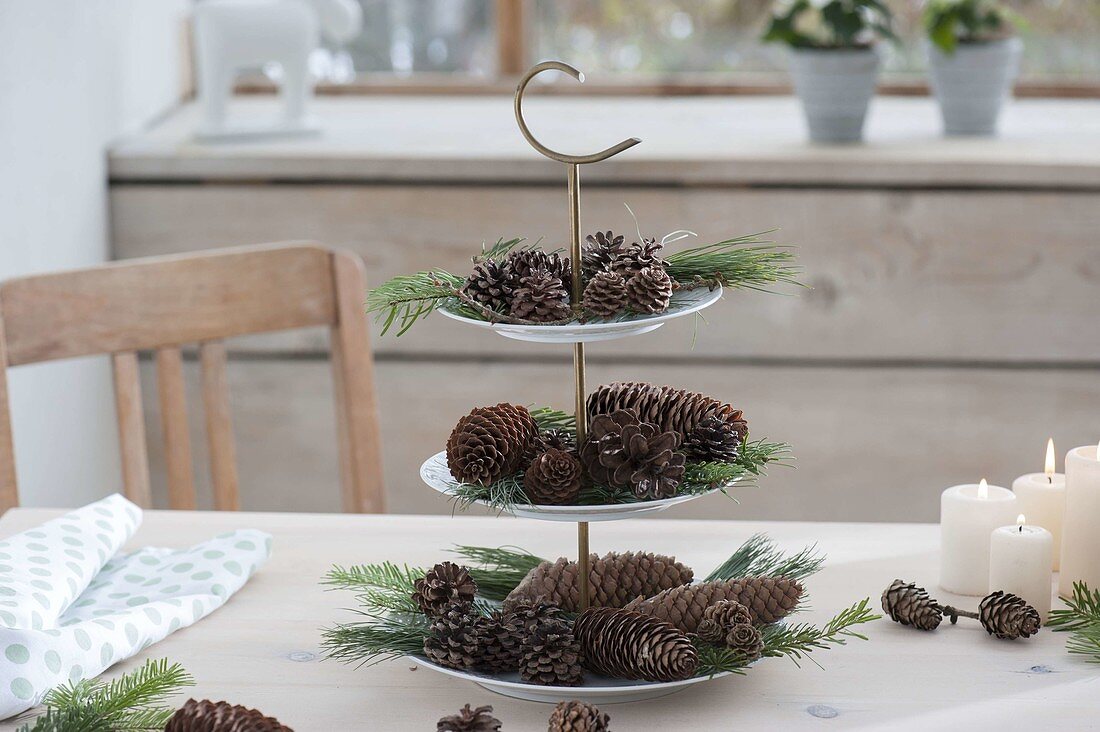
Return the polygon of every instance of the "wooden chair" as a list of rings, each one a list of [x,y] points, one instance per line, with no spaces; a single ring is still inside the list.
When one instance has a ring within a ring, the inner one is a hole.
[[[180,346],[197,343],[201,370],[201,385],[215,507],[226,511],[239,508],[238,479],[228,397],[224,337],[321,325],[330,326],[344,510],[352,512],[383,512],[381,456],[368,329],[363,307],[365,280],[361,262],[356,256],[307,243],[226,249],[193,254],[122,261],[88,269],[19,278],[0,283],[0,513],[18,503],[6,375],[6,367],[95,354],[111,354],[125,496],[147,508],[151,498],[137,351],[154,350],[160,410],[163,428],[169,500],[171,508],[194,509],[195,498]]]

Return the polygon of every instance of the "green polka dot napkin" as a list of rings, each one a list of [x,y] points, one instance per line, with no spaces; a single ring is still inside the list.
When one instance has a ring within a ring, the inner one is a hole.
[[[118,552],[140,524],[141,512],[133,503],[116,494],[0,542],[0,720],[34,707],[50,689],[65,682],[94,677],[118,661],[126,659],[182,627],[189,626],[222,605],[270,556],[271,536],[256,530],[235,530],[188,549],[145,548],[128,554]]]

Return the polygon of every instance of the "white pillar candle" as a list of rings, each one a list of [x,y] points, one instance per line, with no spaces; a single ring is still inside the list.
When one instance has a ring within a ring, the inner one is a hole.
[[[1090,445],[1075,448],[1068,453],[1066,459],[1066,507],[1062,530],[1062,545],[1059,589],[1061,595],[1070,595],[1074,581],[1084,581],[1094,590],[1100,589],[1100,446]]]
[[[1060,568],[1061,538],[1063,518],[1065,511],[1065,475],[1056,472],[1054,444],[1052,439],[1048,440],[1044,472],[1021,475],[1013,482],[1012,489],[1018,499],[1018,510],[1027,517],[1029,524],[1046,528],[1053,536],[1053,546],[1052,569],[1057,572]]]
[[[1011,491],[999,486],[989,486],[984,479],[978,484],[963,484],[946,489],[941,495],[941,562],[940,585],[949,592],[970,596],[982,596],[988,593],[990,535],[994,529],[1012,523],[1017,516],[1016,497]]]
[[[991,533],[990,541],[989,592],[1002,590],[1020,597],[1037,610],[1043,622],[1047,620],[1051,605],[1052,585],[1051,565],[1053,552],[1053,540],[1051,532],[1039,526],[1025,525],[1025,514],[1020,514],[1015,525],[999,527]]]

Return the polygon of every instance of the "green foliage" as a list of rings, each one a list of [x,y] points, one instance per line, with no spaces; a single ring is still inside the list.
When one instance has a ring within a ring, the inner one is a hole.
[[[547,407],[541,407],[539,408],[532,408],[529,410],[540,430],[545,431],[553,429],[561,429],[575,432],[576,428],[576,421],[573,415],[568,414],[563,411],[557,410]]]
[[[1089,662],[1100,663],[1100,590],[1090,590],[1086,582],[1075,582],[1073,586],[1071,596],[1063,599],[1068,609],[1057,609],[1050,612],[1046,626],[1054,630],[1070,632],[1072,635],[1066,646],[1070,653],[1086,656]]]
[[[947,54],[952,54],[960,43],[977,43],[1000,39],[1010,35],[1014,29],[1026,28],[1026,23],[1022,17],[1002,4],[999,0],[927,0],[922,17],[923,26],[931,42]]]
[[[816,546],[807,547],[792,555],[786,555],[765,535],[757,533],[744,542],[727,560],[708,575],[704,581],[726,580],[739,577],[758,576],[782,576],[800,580],[819,572],[825,557],[816,551]]]
[[[892,13],[883,0],[831,0],[823,5],[809,0],[794,0],[778,4],[763,38],[764,42],[781,42],[795,48],[818,49],[847,49],[868,47],[876,37],[896,41],[892,28]]]
[[[193,678],[178,664],[169,664],[168,659],[148,660],[143,666],[112,681],[85,680],[59,687],[48,693],[43,702],[48,713],[36,719],[33,726],[25,726],[20,732],[43,732],[57,730],[68,732],[97,732],[101,730],[120,732],[151,730],[162,730],[175,709],[162,705],[165,700],[185,687],[193,685]]]
[[[347,663],[356,662],[362,665],[370,665],[392,658],[423,653],[424,641],[428,633],[428,622],[426,616],[405,613],[385,615],[361,611],[356,611],[364,620],[358,622],[341,624],[323,630],[321,647],[328,657]]]
[[[334,589],[352,590],[361,604],[376,612],[396,612],[419,613],[419,609],[412,597],[415,581],[424,576],[426,570],[419,568],[411,568],[406,565],[397,565],[390,562],[383,562],[378,564],[364,565],[357,565],[349,567],[334,566],[322,579],[322,584]]]
[[[459,545],[453,551],[464,559],[472,577],[477,585],[479,596],[492,601],[501,601],[519,584],[529,571],[545,560],[517,547],[498,547],[494,548]]]
[[[366,312],[383,321],[382,334],[386,334],[396,323],[400,324],[396,336],[402,335],[418,321],[445,304],[456,304],[455,294],[465,280],[442,270],[434,270],[396,277],[367,292]]]
[[[668,274],[682,285],[689,286],[694,282],[721,284],[725,287],[766,291],[768,286],[776,284],[798,284],[796,277],[799,270],[793,265],[794,257],[792,252],[762,238],[770,232],[762,232],[682,250],[665,256]]]

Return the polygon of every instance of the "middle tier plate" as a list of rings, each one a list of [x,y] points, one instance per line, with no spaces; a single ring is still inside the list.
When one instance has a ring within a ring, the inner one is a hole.
[[[602,505],[515,505],[502,510],[517,517],[551,521],[578,522],[589,522],[610,521],[634,518],[664,510],[674,505],[696,499],[733,485],[735,481],[725,486],[714,488],[708,491],[656,500]],[[426,484],[441,494],[452,496],[461,484],[454,479],[447,464],[445,451],[441,451],[427,459],[421,466],[420,476]],[[473,503],[491,508],[499,508],[479,499]]]

